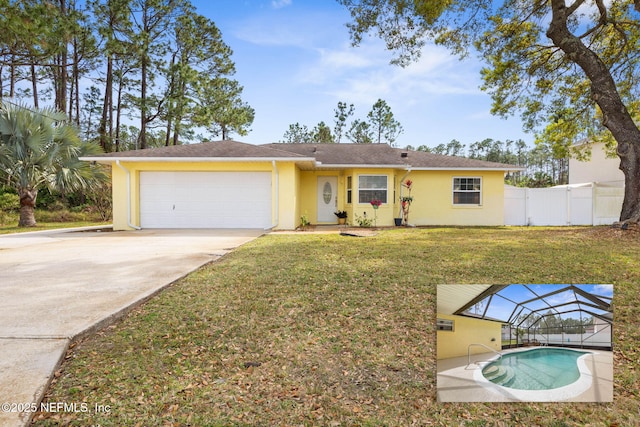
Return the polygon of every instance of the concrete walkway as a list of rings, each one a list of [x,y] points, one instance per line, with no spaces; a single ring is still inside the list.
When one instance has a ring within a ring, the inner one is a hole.
[[[91,231],[74,231],[64,230],[16,234],[0,236],[0,426],[23,426],[28,424],[70,343],[109,324],[165,287],[207,263],[217,259],[233,249],[265,233],[261,230],[145,230],[125,232]]]

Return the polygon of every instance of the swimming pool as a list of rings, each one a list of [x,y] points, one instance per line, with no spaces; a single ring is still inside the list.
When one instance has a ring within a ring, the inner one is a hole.
[[[482,376],[498,386],[519,390],[551,390],[567,386],[574,383],[580,379],[581,373],[579,366],[579,359],[591,353],[561,348],[551,348],[545,347],[505,354],[482,368]]]

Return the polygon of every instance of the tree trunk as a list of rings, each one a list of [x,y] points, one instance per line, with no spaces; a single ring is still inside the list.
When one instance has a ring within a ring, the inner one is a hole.
[[[18,194],[20,198],[20,210],[19,227],[32,227],[36,226],[36,222],[34,214],[35,210],[35,206],[38,190],[25,188],[18,189]]]
[[[173,139],[173,144],[174,146],[179,144],[179,137],[181,130],[181,124],[184,117],[185,103],[187,88],[187,84],[185,80],[185,76],[181,76],[179,84],[179,91],[178,98],[176,103],[175,120]],[[186,65],[186,60],[184,57],[181,62]]]
[[[79,76],[80,72],[79,67],[80,56],[78,51],[79,47],[79,42],[76,36],[73,39],[73,44],[74,48],[73,53],[73,65],[72,69],[73,75],[72,80],[72,84],[74,88],[74,96],[69,99],[70,107],[69,120],[75,123],[78,128],[80,127],[80,89]],[[75,106],[76,117],[74,122],[71,112]]]
[[[68,73],[67,67],[68,55],[67,36],[63,34],[59,64],[59,80],[60,78],[59,86],[58,103],[57,108],[62,112],[67,112],[67,95]],[[67,15],[66,6],[66,0],[59,0],[61,17],[62,16],[65,20]]]
[[[69,86],[69,98],[67,103],[68,107],[68,111],[66,112],[69,122],[73,122],[73,111],[74,105],[75,105],[73,100],[75,91],[75,86],[73,78],[73,73],[72,71],[71,83]]]
[[[165,140],[165,146],[170,146],[171,135],[172,127],[172,119],[171,112],[167,116],[167,122]],[[170,112],[172,108],[171,101],[168,106],[168,111]]]
[[[170,146],[172,128],[173,124],[172,121],[175,103],[174,99],[175,97],[175,73],[176,75],[175,65],[176,53],[173,53],[171,60],[169,69],[170,71],[170,78],[168,88],[167,116],[167,122],[165,140],[165,146]]]
[[[15,62],[15,55],[11,55],[10,75],[10,79],[9,98],[12,98],[11,99],[15,98],[16,73],[16,68],[14,64]]]
[[[625,176],[625,188],[624,199],[622,209],[620,216],[620,221],[633,222],[640,222],[640,158],[639,147],[637,143],[628,142],[618,143],[617,152],[621,159],[620,168],[623,172]]]
[[[109,119],[109,111],[111,103],[113,75],[113,62],[112,55],[108,53],[107,62],[105,88],[103,106],[102,114],[98,132],[99,134],[99,143],[105,152],[112,151],[107,149],[107,145],[109,142],[107,136],[107,123]]]
[[[147,85],[147,70],[146,57],[143,57],[142,61],[141,70],[141,110],[140,114],[141,118],[140,125],[140,131],[138,139],[140,145],[135,148],[143,149],[147,148],[146,136],[147,128],[147,101],[146,97]]]
[[[620,217],[620,222],[640,222],[640,132],[619,94],[610,71],[599,57],[570,32],[567,25],[568,18],[574,11],[573,7],[566,8],[564,0],[552,0],[552,18],[547,35],[567,56],[583,70],[591,82],[592,99],[597,103],[603,113],[603,124],[612,134],[618,145],[617,152],[621,160],[620,167],[625,177],[625,194]],[[581,2],[576,2],[575,7]]]
[[[174,130],[172,142],[173,146],[178,145],[179,141],[180,123],[181,122],[176,122],[175,127],[174,125]]]
[[[37,110],[39,107],[38,92],[37,81],[37,77],[34,63],[32,63],[30,67],[31,69],[31,74],[32,84],[33,96],[34,106]]]
[[[123,89],[122,80],[124,77],[124,73],[120,79],[117,93],[116,114],[115,137],[115,151],[118,152],[121,150],[120,141],[120,125],[121,117],[122,97],[122,93]]]

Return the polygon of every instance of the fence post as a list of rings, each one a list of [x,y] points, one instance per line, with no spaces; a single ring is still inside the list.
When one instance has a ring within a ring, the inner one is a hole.
[[[567,209],[566,211],[567,213],[566,223],[569,227],[571,224],[571,201],[572,203],[571,194],[571,187],[567,186],[566,189],[566,193]]]
[[[525,187],[525,223],[526,227],[531,225],[530,219],[529,204],[529,190],[531,190],[527,187]]]
[[[592,181],[591,186],[591,191],[592,195],[591,199],[592,217],[591,225],[595,227],[596,217],[596,189],[597,183]]]

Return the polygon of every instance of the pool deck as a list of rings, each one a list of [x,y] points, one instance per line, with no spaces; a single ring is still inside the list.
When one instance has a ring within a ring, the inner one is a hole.
[[[581,359],[591,375],[583,373],[576,383],[551,391],[521,391],[499,386],[489,382],[480,375],[478,370],[487,364],[483,363],[496,357],[496,353],[471,354],[471,365],[467,366],[468,356],[437,360],[437,397],[439,402],[525,402],[529,401],[544,402],[613,402],[613,355],[612,351],[594,350],[583,350],[593,353]],[[503,354],[527,349],[502,350]]]

